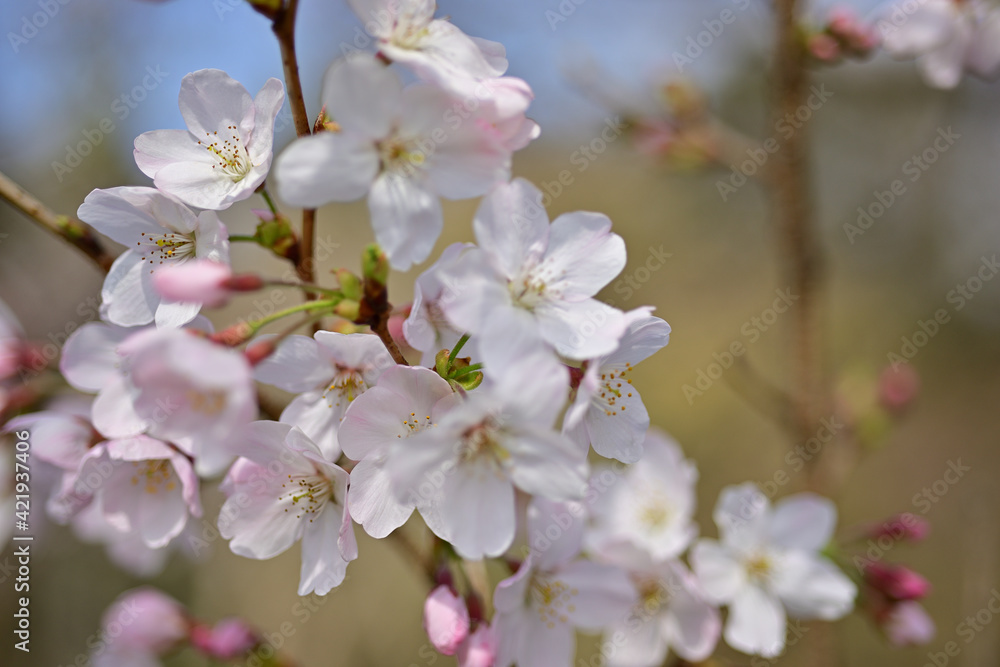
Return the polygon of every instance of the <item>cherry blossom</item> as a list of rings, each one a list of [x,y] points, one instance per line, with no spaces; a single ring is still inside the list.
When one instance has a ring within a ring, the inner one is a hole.
[[[422,352],[421,364],[425,366],[433,366],[436,353],[443,349],[451,349],[464,333],[456,329],[445,316],[443,310],[444,305],[454,299],[455,291],[461,288],[456,280],[448,270],[449,266],[460,257],[462,253],[475,247],[471,244],[456,243],[447,247],[435,263],[417,278],[414,289],[415,294],[410,313],[403,325],[403,330],[407,343],[413,348]]]
[[[340,128],[297,140],[277,159],[276,168],[280,197],[293,204],[314,208],[332,201],[350,201],[367,195],[375,237],[396,270],[405,270],[427,258],[444,225],[438,196],[459,200],[484,194],[495,184],[509,178],[511,153],[491,124],[471,121],[449,124],[446,119],[452,100],[446,91],[421,84],[404,88],[399,76],[370,56],[360,54],[334,62],[325,75],[322,100]]]
[[[605,631],[605,642],[614,642],[615,651],[607,657],[608,667],[656,667],[664,663],[671,650],[686,661],[697,663],[707,659],[715,649],[722,629],[721,617],[718,610],[706,598],[697,580],[680,560],[653,560],[648,554],[624,543],[606,546],[598,557],[603,562],[610,563],[626,569],[639,593],[640,599],[628,616]]]
[[[585,490],[588,470],[583,451],[573,442],[552,429],[562,406],[568,380],[567,372],[525,325],[501,314],[491,324],[481,343],[488,382],[467,395],[466,399],[435,419],[436,426],[391,444],[386,466],[400,499],[412,499],[427,521],[431,530],[452,544],[461,557],[473,560],[503,553],[512,543],[515,531],[515,489],[557,500],[581,498]]]
[[[648,307],[625,314],[630,323],[616,350],[608,355],[590,360],[577,388],[574,402],[568,411],[564,423],[564,430],[585,447],[592,446],[599,455],[634,464],[642,454],[642,444],[649,426],[649,416],[637,389],[632,384],[631,372],[637,364],[658,351],[669,342],[670,326],[662,319],[650,316]]]
[[[519,667],[570,667],[574,656],[574,629],[596,632],[625,619],[639,598],[625,570],[617,567],[578,558],[582,533],[582,508],[536,498],[527,510],[528,535],[549,535],[555,516],[572,516],[571,524],[550,541],[532,544],[529,553],[514,575],[498,583],[494,595],[494,603],[497,613],[495,628],[499,638],[496,667],[509,667],[516,662]]]
[[[703,539],[696,544],[691,553],[692,566],[710,600],[729,605],[730,610],[724,633],[726,642],[740,651],[770,657],[780,654],[785,646],[786,612],[796,618],[834,620],[851,612],[857,592],[855,584],[819,552],[831,539],[836,521],[836,509],[830,500],[806,493],[782,499],[772,510],[769,501],[751,482],[723,490],[713,516],[721,534],[721,541]]]
[[[953,88],[958,85],[963,71],[969,71],[981,77],[993,79],[1000,71],[1000,10],[990,7],[979,0],[926,0],[914,8],[904,11],[894,4],[886,9],[886,16],[879,21],[883,46],[891,55],[900,58],[916,58],[922,75],[928,84],[937,88]]]
[[[498,638],[492,626],[482,624],[460,644],[456,656],[459,667],[494,667],[498,648]]]
[[[100,497],[100,505],[108,521],[123,531],[134,532],[149,548],[162,548],[182,532],[190,516],[201,517],[198,481],[190,461],[181,453],[166,443],[143,434],[131,438],[108,441],[88,452],[80,466],[80,477],[86,480],[92,471],[101,481],[100,487],[94,490]]]
[[[458,399],[448,382],[432,371],[424,368],[394,366],[383,373],[377,385],[355,400],[346,413],[340,432],[346,456],[359,461],[352,471],[348,502],[353,519],[362,524],[368,534],[377,538],[384,537],[407,521],[417,504],[415,500],[399,496],[387,471],[387,457],[398,439],[409,446],[412,438],[428,429],[436,428],[440,418]],[[434,513],[425,506],[423,510],[426,520],[435,522]]]
[[[611,221],[601,214],[584,212],[565,213],[550,224],[542,203],[542,193],[525,179],[515,179],[512,183],[499,185],[484,198],[475,216],[474,229],[479,248],[465,252],[452,266],[451,272],[460,286],[449,303],[443,305],[444,312],[455,327],[476,333],[485,332],[487,320],[497,312],[514,321],[527,322],[562,355],[574,359],[590,359],[612,353],[617,348],[628,322],[622,312],[596,300],[593,296],[621,271],[626,261],[624,242],[618,235],[610,232]],[[524,312],[532,314],[530,320],[519,316]]]
[[[463,92],[473,87],[475,82],[501,76],[507,69],[504,46],[484,39],[470,37],[446,20],[432,18],[437,8],[435,0],[347,0],[356,15],[365,22],[365,29],[378,40],[378,47],[381,54],[412,69],[421,78],[437,85]]]
[[[91,659],[95,667],[149,667],[159,665],[159,658],[172,650],[187,639],[189,629],[186,611],[176,600],[152,588],[142,588],[129,591],[118,598],[102,615],[103,636],[93,645]]]
[[[176,329],[142,330],[121,343],[118,349],[126,366],[134,413],[142,419],[148,434],[175,444],[184,452],[194,457],[198,475],[211,476],[220,473],[235,457],[231,448],[238,429],[256,418],[256,397],[250,365],[240,352],[215,344],[186,330]]]
[[[279,79],[269,78],[255,98],[238,82],[219,69],[204,69],[185,75],[180,83],[179,106],[188,130],[160,130],[145,133],[136,138],[134,156],[139,169],[152,179],[159,190],[177,197],[189,205],[205,209],[220,210],[251,196],[266,178],[271,162],[275,119],[284,102],[284,87]]]
[[[692,519],[695,508],[695,483],[699,474],[693,463],[685,459],[678,445],[664,434],[652,429],[646,437],[643,458],[623,471],[615,482],[601,494],[595,496],[590,508],[592,518],[587,537],[588,548],[600,552],[605,548],[624,543],[646,552],[655,562],[679,557],[698,533]]]
[[[384,370],[394,363],[379,338],[369,334],[344,334],[320,330],[311,338],[299,335],[291,336],[282,341],[275,352],[255,367],[254,374],[257,380],[300,395],[291,401],[281,414],[281,421],[298,427],[319,446],[329,460],[336,460],[340,452],[337,430],[350,404],[374,385]]]
[[[302,540],[302,565],[298,593],[324,595],[344,581],[348,564],[358,555],[350,514],[345,507],[349,474],[324,456],[323,452],[298,428],[278,422],[257,421],[241,430],[240,459],[232,466],[221,487],[228,499],[220,512],[219,528],[222,536],[229,540],[232,552],[248,558],[270,559],[287,550],[295,542]]]
[[[78,210],[79,218],[127,248],[115,261],[106,277],[102,291],[102,316],[111,323],[124,327],[144,325],[154,321],[159,327],[180,326],[190,321],[198,314],[200,303],[170,302],[162,299],[153,286],[152,280],[158,269],[199,258],[229,263],[228,231],[213,211],[204,211],[197,215],[175,197],[150,188],[138,187],[118,187],[105,190],[93,190]]]

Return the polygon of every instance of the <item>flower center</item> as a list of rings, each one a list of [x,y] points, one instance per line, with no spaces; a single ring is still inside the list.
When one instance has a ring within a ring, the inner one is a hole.
[[[316,474],[310,475],[293,475],[289,474],[287,482],[282,484],[283,493],[279,496],[278,501],[288,505],[284,509],[285,513],[294,512],[297,520],[307,516],[310,523],[321,512],[327,503],[333,496],[333,484],[327,477]]]
[[[578,589],[568,587],[566,583],[562,581],[543,574],[534,574],[529,589],[529,603],[538,614],[539,620],[550,629],[554,628],[557,623],[567,624],[569,620],[567,614],[575,612],[576,608],[572,601],[579,593]]]
[[[661,498],[651,498],[639,509],[639,520],[644,525],[652,532],[658,532],[668,525],[673,515],[673,512],[669,505]]]
[[[565,271],[557,270],[547,258],[537,263],[537,254],[534,258],[529,258],[519,276],[508,283],[508,287],[515,305],[530,311],[545,301],[554,301],[561,299],[561,291],[558,287],[558,281],[564,277]],[[514,224],[519,223],[515,216]]]
[[[497,436],[501,427],[494,418],[490,417],[467,430],[462,435],[461,451],[459,455],[460,463],[469,463],[484,458],[500,467],[509,457],[509,453],[499,442]]]
[[[608,417],[614,416],[625,411],[633,396],[632,380],[625,376],[632,370],[631,363],[626,363],[624,369],[620,367],[614,368],[602,368],[599,387],[592,397],[591,402],[599,409],[603,410]]]
[[[749,556],[744,562],[744,566],[748,576],[751,580],[760,582],[770,578],[774,570],[774,561],[766,554],[760,553],[756,553]]]
[[[324,392],[323,397],[327,399],[329,408],[339,407],[343,404],[348,404],[368,388],[359,370],[338,365],[336,373],[330,384]]]
[[[426,162],[426,155],[417,145],[416,140],[394,136],[379,142],[378,146],[382,171],[387,171],[409,175],[419,169],[423,168]]]
[[[155,494],[163,490],[167,492],[173,491],[178,484],[169,461],[165,459],[151,460],[132,462],[134,469],[130,482],[134,486],[142,485],[144,493]]]
[[[226,405],[226,396],[224,392],[217,390],[201,391],[193,388],[187,390],[185,395],[192,411],[209,416],[213,416],[222,412]]]
[[[428,13],[426,3],[419,2],[413,3],[408,3],[412,6],[396,9],[397,13],[394,18],[388,41],[401,48],[408,49],[419,49],[429,34],[429,25],[432,19],[434,8],[432,3]]]
[[[206,148],[212,156],[215,163],[211,167],[234,182],[240,182],[250,171],[252,166],[247,149],[244,145],[238,131],[237,126],[229,124],[223,131],[220,144],[219,131],[210,134],[206,132],[206,139],[197,143]]]
[[[141,233],[137,245],[142,261],[155,266],[161,265],[165,262],[178,262],[186,260],[195,254],[196,248],[194,234],[185,234],[170,231],[162,234]],[[153,273],[155,268],[151,268],[149,273]]]

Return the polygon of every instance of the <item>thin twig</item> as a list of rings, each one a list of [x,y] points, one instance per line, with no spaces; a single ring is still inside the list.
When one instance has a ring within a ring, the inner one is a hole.
[[[305,105],[300,78],[295,43],[295,25],[298,7],[298,0],[288,0],[287,4],[273,17],[272,29],[279,43],[284,71],[286,88],[297,136],[310,136],[312,127]],[[314,269],[315,209],[303,209],[300,253],[296,263],[296,272],[303,282],[314,282]]]
[[[97,240],[91,228],[78,220],[58,215],[4,174],[0,172],[0,197],[48,230],[86,255],[105,273],[109,270],[114,260]]]

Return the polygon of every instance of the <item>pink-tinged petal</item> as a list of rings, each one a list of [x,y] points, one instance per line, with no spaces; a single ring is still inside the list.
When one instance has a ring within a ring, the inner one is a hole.
[[[584,453],[573,441],[558,433],[542,428],[530,429],[525,425],[516,433],[502,439],[501,444],[510,455],[505,471],[517,487],[526,492],[555,500],[570,500],[582,498],[587,488],[589,469]]]
[[[292,335],[281,341],[275,352],[254,368],[255,380],[272,385],[291,393],[299,393],[313,390],[325,386],[333,376],[334,372],[321,356],[316,341],[312,338],[302,335]],[[262,336],[257,340],[267,340],[268,336]]]
[[[713,514],[713,519],[719,529],[722,542],[728,546],[748,549],[757,547],[766,540],[771,508],[768,498],[751,481],[740,485],[726,487],[721,493]]]
[[[489,255],[481,250],[474,247],[459,257],[443,276],[448,282],[449,287],[448,298],[440,300],[439,305],[450,325],[457,330],[479,333],[487,330],[486,323],[492,318],[504,315],[515,316],[518,310],[512,303],[512,296],[505,279],[501,277],[490,263]]]
[[[498,475],[493,465],[485,461],[471,461],[460,465],[455,470],[445,473],[442,491],[444,503],[440,508],[443,519],[449,530],[449,540],[459,555],[469,560],[498,556],[509,548],[514,538],[515,526],[514,497],[513,488],[508,480]]]
[[[774,507],[768,527],[768,536],[771,544],[789,549],[798,549],[815,552],[824,548],[831,539],[836,525],[837,513],[836,507],[831,500],[811,493],[801,493],[781,500]]]
[[[331,406],[327,397],[317,391],[302,394],[291,401],[281,414],[280,421],[297,427],[314,442],[327,460],[334,461],[340,456],[337,430],[347,406]]]
[[[838,568],[828,560],[817,555],[800,552],[791,552],[782,557],[771,587],[781,600],[791,616],[804,619],[836,620],[851,612],[858,591],[854,583]]]
[[[676,653],[686,660],[693,662],[700,662],[707,659],[715,650],[722,631],[722,624],[720,611],[705,599],[693,575],[679,561],[670,565],[676,577],[676,588],[673,592],[663,627],[665,635]]]
[[[278,501],[282,494],[288,495],[281,485],[286,479],[270,474],[265,466],[251,464],[232,467],[227,480],[234,492],[220,510],[219,531],[223,537],[230,540],[230,548],[235,554],[254,559],[269,559],[285,551],[302,536],[306,523],[297,517],[297,508],[290,500]]]
[[[486,56],[472,39],[451,23],[441,20],[434,20],[428,25],[426,34],[417,49],[401,47],[391,42],[382,44],[382,51],[392,60],[411,68],[421,79],[460,93],[467,92],[476,79],[493,78],[502,75],[506,68],[500,69],[494,66],[506,62],[497,57],[495,48],[490,48],[490,57]]]
[[[549,271],[560,277],[553,284],[561,289],[563,298],[574,299],[593,296],[619,274],[626,265],[626,251],[623,239],[610,231],[611,221],[603,214],[587,212],[574,212],[561,215],[552,223],[549,234],[549,242],[544,261]]]
[[[523,618],[521,627],[523,634],[517,659],[517,667],[552,667],[556,665],[571,665],[575,651],[575,634],[572,626],[566,623],[554,623],[553,627],[538,621],[535,614]],[[501,633],[501,644],[506,640]]]
[[[977,75],[987,79],[994,79],[1000,69],[1000,11],[991,11],[977,24],[972,42],[966,54],[966,66]]]
[[[525,604],[534,567],[533,555],[528,555],[514,574],[498,583],[494,593],[494,604],[496,611],[500,614],[513,614],[520,610]]]
[[[154,287],[161,297],[169,301],[199,303],[211,307],[219,307],[229,300],[231,292],[223,284],[232,277],[231,268],[226,264],[209,260],[194,260],[185,263],[164,267],[153,276]]]
[[[406,271],[414,264],[420,263],[427,259],[442,230],[443,218],[439,198],[422,185],[405,176],[387,171],[377,178],[372,186],[368,199],[372,225],[376,240],[389,257],[392,268],[399,271]]]
[[[482,130],[470,120],[458,131],[453,132],[444,143],[437,147],[429,163],[428,174],[433,191],[448,199],[463,199],[480,196],[488,192],[497,184],[506,182],[510,178],[511,154],[490,132]]]
[[[597,631],[610,624],[627,617],[633,605],[638,602],[638,592],[624,569],[587,560],[578,560],[561,567],[552,575],[557,581],[562,582],[571,593],[571,597],[565,612],[574,626],[587,630]]]
[[[206,210],[197,215],[197,228],[195,232],[196,240],[196,259],[209,260],[228,264],[230,260],[229,253],[228,231],[217,215],[215,211]]]
[[[92,407],[92,419],[94,428],[107,438],[124,438],[133,436],[143,432],[150,426],[149,422],[137,413],[134,407],[131,390],[126,381],[123,377],[119,376],[110,380],[101,391],[95,400]]]
[[[434,589],[425,600],[423,619],[425,630],[433,646],[444,655],[454,655],[468,635],[470,627],[469,613],[463,599],[452,592],[447,586],[441,585]]]
[[[4,424],[0,432],[10,433],[25,429],[30,431],[32,454],[42,460],[66,470],[76,470],[87,451],[93,434],[89,423],[77,416],[55,411],[42,411],[12,418]]]
[[[367,384],[374,385],[384,370],[395,365],[394,361],[379,338],[371,334],[344,334],[328,331],[319,331],[313,336],[319,347],[319,353],[339,366],[361,371]]]
[[[508,278],[514,278],[519,274],[526,259],[541,255],[545,249],[549,233],[549,223],[547,214],[542,202],[542,192],[526,179],[516,178],[511,183],[498,185],[482,200],[474,220],[474,229],[477,242],[488,254],[495,268]]]
[[[411,435],[414,429],[409,424],[410,420],[431,421],[436,420],[435,406],[439,401],[453,394],[450,385],[435,372],[425,368],[394,366],[383,373],[377,386],[373,387],[353,401],[344,418],[339,431],[339,441],[346,455],[355,460],[361,460],[378,450],[397,443]]]
[[[508,69],[508,62],[506,58],[506,50],[502,43],[472,36],[468,37],[477,47],[490,68],[502,75]]]
[[[534,310],[543,338],[553,345],[560,354],[569,358],[578,360],[591,359],[609,354],[616,349],[627,325],[627,320],[621,311],[595,299],[586,299],[578,302],[554,301],[543,302]]]
[[[323,102],[326,106],[328,115],[346,130],[372,140],[380,140],[389,135],[400,114],[403,87],[398,75],[370,54],[356,53],[348,57],[338,59],[328,68],[323,81]]]
[[[657,352],[668,344],[671,331],[670,325],[662,319],[649,315],[650,307],[641,307],[635,310],[626,312],[625,316],[629,323],[625,333],[620,342],[618,349],[603,359],[602,365],[618,365],[623,367],[627,364],[634,366]]]
[[[694,571],[707,597],[714,602],[721,603],[730,602],[747,587],[747,575],[742,562],[727,549],[714,540],[703,540],[696,543],[692,550],[690,559]]]
[[[904,602],[894,605],[883,625],[884,630],[890,643],[898,647],[922,645],[930,642],[935,637],[935,626],[933,621],[921,605],[916,602]]]
[[[120,358],[115,350],[117,345],[133,332],[128,329],[97,322],[90,322],[85,324],[69,336],[64,345],[60,362],[60,371],[71,386],[83,392],[90,393],[97,393],[113,378],[121,374],[118,368]]]
[[[278,192],[281,199],[294,205],[315,208],[334,201],[353,201],[368,193],[379,172],[379,156],[374,145],[367,139],[344,132],[323,132],[316,135],[300,138],[292,142],[276,160],[273,172],[278,184]]]
[[[201,140],[230,125],[236,125],[239,129],[241,137],[247,137],[253,129],[253,100],[246,88],[223,71],[216,69],[203,69],[183,76],[179,97],[179,105],[181,113],[191,133]]]
[[[195,318],[200,312],[201,304],[197,303],[173,303],[161,302],[155,311],[154,322],[158,328],[178,328],[183,326]]]
[[[275,120],[283,105],[285,98],[284,84],[278,79],[269,77],[254,99],[254,126],[247,148],[251,160],[255,164],[269,163],[272,155],[274,128]]]
[[[134,142],[134,158],[139,169],[148,177],[154,178],[159,170],[173,163],[196,163],[215,164],[214,158],[204,146],[198,144],[196,137],[186,130],[169,129],[146,132],[138,136]]]
[[[134,251],[128,250],[117,258],[109,271],[102,288],[103,314],[107,320],[117,325],[125,327],[139,326],[148,324],[154,320],[156,310],[159,305],[160,297],[152,288],[151,282],[143,276],[148,271],[141,256]]]
[[[755,586],[747,586],[730,604],[730,614],[724,632],[724,638],[729,645],[738,650],[750,654],[756,654],[769,658],[777,656],[783,651],[785,644],[786,622],[785,610],[777,599]]]
[[[498,642],[496,634],[491,626],[480,625],[475,632],[470,635],[467,640],[460,645],[457,653],[458,667],[493,667],[498,653]]]
[[[527,515],[527,539],[532,552],[536,556],[537,567],[542,570],[550,570],[570,560],[579,553],[584,533],[586,513],[585,507],[581,503],[549,501],[543,498],[534,498],[528,508]]]
[[[331,590],[342,583],[345,578],[348,561],[341,552],[338,542],[343,521],[343,509],[330,502],[322,511],[305,532],[302,539],[302,564],[298,594],[302,596],[310,594],[325,595]]]
[[[352,518],[363,526],[366,533],[377,539],[383,538],[406,522],[412,514],[414,507],[410,504],[401,503],[396,497],[391,478],[385,470],[383,457],[370,455],[356,465],[351,472],[348,504]]]

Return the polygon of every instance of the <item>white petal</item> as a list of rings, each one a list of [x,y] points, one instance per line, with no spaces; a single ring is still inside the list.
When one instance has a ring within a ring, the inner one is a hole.
[[[274,171],[280,197],[291,204],[312,209],[333,201],[352,201],[366,195],[379,171],[379,158],[374,146],[368,140],[346,133],[323,132],[316,135],[300,138],[292,142],[275,162]]]
[[[204,146],[199,145],[196,138],[189,131],[172,129],[146,132],[138,136],[134,142],[134,158],[139,169],[148,177],[155,178],[156,174],[161,168],[174,163],[199,163],[214,164],[214,160]]]
[[[400,112],[401,104],[402,84],[397,74],[370,54],[356,53],[348,57],[336,60],[328,69],[323,80],[323,101],[330,117],[348,131],[372,140],[379,140],[388,136]]]
[[[728,546],[749,549],[756,548],[765,542],[770,516],[770,503],[767,497],[751,482],[739,485],[726,487],[721,493],[713,514],[713,518],[720,531],[722,542]]]
[[[230,125],[238,125],[241,136],[246,136],[252,129],[253,116],[251,114],[249,127],[246,119],[253,106],[253,100],[246,88],[223,71],[216,69],[203,69],[186,75],[182,78],[179,100],[180,111],[191,133],[200,139]]]
[[[71,334],[64,344],[60,364],[60,371],[69,383],[75,388],[83,392],[96,393],[121,372],[117,369],[119,358],[115,350],[116,346],[130,334],[131,330],[97,322],[88,322]]]
[[[557,580],[563,582],[570,591],[578,591],[571,598],[572,609],[567,608],[567,615],[575,626],[587,630],[596,631],[616,621],[626,618],[631,608],[638,600],[638,593],[624,569],[613,566],[605,565],[582,559],[568,564],[560,568],[555,576]]]
[[[285,95],[283,83],[278,79],[269,77],[254,99],[254,126],[247,149],[251,159],[256,166],[265,160],[269,163],[272,151],[275,120],[284,103]]]
[[[562,297],[570,299],[593,296],[619,274],[626,264],[626,251],[623,239],[610,231],[611,221],[603,214],[584,212],[574,212],[561,215],[551,224],[548,247],[545,256],[545,264],[549,271],[561,277],[553,285],[562,289]]]
[[[310,525],[309,529],[305,531],[302,541],[302,564],[298,594],[302,596],[310,594],[325,595],[333,588],[340,585],[346,577],[347,561],[341,553],[339,545],[339,539],[343,521],[342,509],[329,502],[319,516]]]
[[[281,413],[280,421],[297,427],[314,442],[327,460],[334,461],[340,456],[337,431],[347,406],[331,406],[328,398],[318,391],[305,393],[292,400]]]
[[[724,632],[725,641],[734,648],[748,654],[758,654],[769,658],[779,655],[785,647],[786,618],[784,609],[779,601],[755,586],[747,586],[730,605],[730,614]]]
[[[93,425],[104,436],[110,438],[120,438],[129,437],[141,433],[148,428],[150,424],[136,413],[134,408],[130,390],[124,378],[119,376],[112,379],[105,386],[95,400],[92,407]]]
[[[541,255],[548,240],[549,228],[548,216],[542,204],[542,192],[526,179],[516,178],[512,183],[499,185],[484,198],[475,214],[474,227],[477,243],[488,253],[496,268],[507,278],[513,278],[518,275],[527,258]]]
[[[579,553],[582,541],[585,524],[586,510],[581,503],[549,501],[543,498],[534,498],[528,508],[527,515],[527,539],[532,552],[536,558],[539,569],[550,570],[563,563],[567,562]]]
[[[117,258],[109,271],[102,288],[102,299],[106,308],[105,316],[108,321],[119,326],[128,327],[144,325],[152,322],[160,300],[158,293],[152,287],[151,282],[142,278],[147,270],[141,256],[134,251],[128,250]]]
[[[827,559],[802,552],[795,552],[787,554],[782,558],[773,584],[774,590],[788,609],[789,614],[802,619],[816,619],[833,620],[841,618],[852,610],[857,592],[857,587],[843,572]]]
[[[486,462],[475,461],[461,465],[454,471],[447,475],[442,490],[444,500],[440,510],[449,531],[450,541],[459,555],[469,560],[498,556],[508,549],[514,537],[515,523],[513,488],[508,480],[498,475],[492,465]]]
[[[439,197],[404,175],[387,172],[378,177],[372,186],[368,201],[376,240],[389,257],[393,269],[403,271],[427,259],[442,230],[443,218]]]
[[[316,341],[312,338],[302,335],[293,335],[280,342],[275,352],[255,367],[254,372],[255,380],[272,385],[291,393],[299,393],[316,389],[324,386],[333,379],[334,371],[320,354]],[[268,340],[263,335],[259,340]]]
[[[708,598],[718,603],[730,602],[747,587],[747,575],[742,563],[727,549],[714,540],[699,540],[692,550],[690,560],[695,573]]]
[[[833,501],[811,493],[802,493],[783,499],[776,504],[771,515],[768,530],[769,539],[774,545],[790,549],[800,549],[808,551],[818,551],[824,548],[833,536],[837,518],[837,511]]]
[[[354,520],[362,524],[366,532],[374,538],[381,539],[405,523],[413,512],[414,506],[399,502],[392,487],[392,481],[384,468],[384,458],[375,456],[370,456],[356,465],[351,472],[348,500],[351,514]]]

